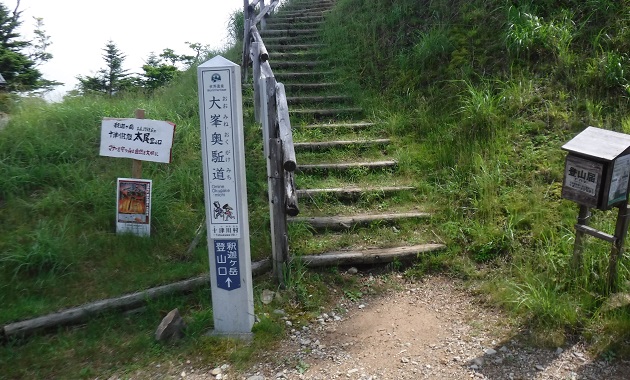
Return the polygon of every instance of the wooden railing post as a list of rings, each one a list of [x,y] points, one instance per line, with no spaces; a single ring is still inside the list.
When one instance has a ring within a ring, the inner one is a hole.
[[[260,24],[261,27],[260,30],[265,30],[266,26],[266,16],[264,16],[261,21]],[[265,7],[265,0],[260,0],[260,6],[261,12]]]
[[[260,56],[260,47],[261,43],[257,42],[253,42],[251,49],[251,55],[253,70],[253,76],[254,98],[255,118],[256,122],[261,123],[261,95],[260,80],[261,74],[260,63],[261,65]]]

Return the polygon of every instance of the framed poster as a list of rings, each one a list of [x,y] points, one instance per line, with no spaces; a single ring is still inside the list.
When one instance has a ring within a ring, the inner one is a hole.
[[[116,215],[117,233],[131,233],[138,236],[149,236],[151,223],[151,201],[152,181],[143,179],[118,178],[117,185],[117,211]]]

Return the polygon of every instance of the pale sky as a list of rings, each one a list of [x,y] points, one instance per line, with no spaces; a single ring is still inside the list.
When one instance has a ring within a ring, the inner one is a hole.
[[[165,48],[171,48],[178,54],[194,54],[185,43],[186,41],[219,48],[228,43],[227,26],[230,14],[243,8],[244,0],[176,0],[172,1],[154,0],[21,0],[20,4],[22,25],[20,31],[23,38],[31,39],[35,24],[33,17],[43,17],[45,31],[51,38],[52,44],[48,51],[53,54],[53,59],[40,67],[46,79],[56,80],[66,84],[48,96],[53,100],[59,98],[63,92],[73,89],[78,82],[75,78],[79,75],[92,75],[105,66],[102,56],[104,46],[111,39],[125,55],[124,68],[133,73],[141,73],[141,67],[151,52],[158,54]],[[17,0],[2,0],[3,4],[12,12]]]

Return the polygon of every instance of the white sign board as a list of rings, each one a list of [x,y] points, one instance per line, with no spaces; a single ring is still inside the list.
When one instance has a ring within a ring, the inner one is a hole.
[[[215,333],[231,335],[250,334],[254,321],[253,296],[245,170],[245,163],[240,66],[218,55],[198,67],[198,83],[205,199],[213,310]]]
[[[107,118],[102,120],[101,129],[101,134],[100,155],[105,156],[123,158],[130,158],[142,161],[148,161],[164,163],[171,163],[171,154],[175,130],[175,124],[167,121],[163,121],[147,119],[121,119]]]
[[[117,233],[131,233],[140,236],[149,236],[151,227],[151,206],[152,184],[152,180],[125,178],[119,178],[117,182],[117,210],[116,217]]]

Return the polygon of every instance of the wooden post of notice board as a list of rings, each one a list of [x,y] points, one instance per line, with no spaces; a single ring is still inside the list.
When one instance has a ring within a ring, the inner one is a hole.
[[[133,159],[132,164],[132,178],[136,178],[138,179],[142,178],[142,162],[141,160]],[[136,109],[134,114],[135,118],[140,119],[144,119],[145,117],[145,110],[143,109]]]

